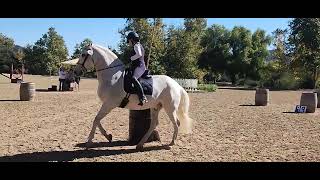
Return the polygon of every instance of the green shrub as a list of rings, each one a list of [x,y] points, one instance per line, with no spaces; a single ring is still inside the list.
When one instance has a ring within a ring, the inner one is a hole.
[[[313,89],[314,84],[313,83],[313,78],[312,80],[311,76],[308,76],[304,75],[300,81],[300,87],[304,89]]]
[[[248,79],[247,79],[244,81],[244,85],[246,86],[253,87],[257,87],[259,83],[260,82],[254,80]]]
[[[4,64],[5,65],[0,65],[0,73],[8,73],[10,71],[10,67],[9,66]]]
[[[241,86],[245,85],[245,83],[246,79],[242,78],[241,79],[237,79],[235,83],[236,86]]]
[[[210,92],[215,92],[217,88],[217,85],[213,84],[199,84],[198,87],[199,90],[202,90]]]
[[[289,90],[296,89],[299,85],[299,84],[295,79],[292,74],[291,74],[287,72],[281,75],[276,87],[276,88],[280,89]]]

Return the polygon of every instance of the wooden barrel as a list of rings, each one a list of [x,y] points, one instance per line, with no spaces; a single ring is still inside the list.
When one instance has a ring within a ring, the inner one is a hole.
[[[51,91],[52,90],[53,91],[57,91],[57,85],[52,85]]]
[[[18,79],[11,79],[11,83],[17,83],[18,81]]]
[[[255,105],[258,106],[267,106],[269,103],[269,89],[262,89],[258,88],[260,89],[256,89],[255,100]]]
[[[129,140],[128,140],[131,145],[135,145],[139,142],[149,129],[151,120],[150,109],[145,109],[147,110],[130,110],[129,115]],[[147,142],[156,141],[160,141],[159,135],[157,131],[155,130],[154,130],[147,141]]]
[[[301,106],[307,106],[306,112],[309,113],[314,113],[316,109],[318,102],[317,93],[311,92],[303,92],[301,96],[300,103]]]
[[[21,82],[20,85],[20,100],[23,101],[33,101],[35,96],[35,83],[23,82]]]

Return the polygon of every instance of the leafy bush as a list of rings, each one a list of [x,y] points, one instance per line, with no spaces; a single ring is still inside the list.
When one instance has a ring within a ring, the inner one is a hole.
[[[243,86],[245,83],[246,79],[242,78],[241,79],[237,79],[235,83],[236,86]]]
[[[5,65],[0,65],[0,73],[8,73],[10,71],[10,67],[9,66],[4,64]]]
[[[304,89],[313,89],[314,84],[313,83],[313,78],[312,80],[311,76],[304,75],[300,81],[300,87]]]
[[[257,87],[259,83],[260,82],[254,80],[248,79],[247,79],[244,81],[244,85],[246,86],[253,87]]]
[[[215,92],[217,88],[217,85],[213,84],[199,84],[198,87],[199,90],[202,90],[210,92]]]
[[[277,85],[276,83],[276,88],[278,89],[282,89],[289,90],[296,89],[299,85],[299,84],[295,79],[293,75],[287,72],[286,72],[282,74],[281,73],[280,80],[279,78]]]

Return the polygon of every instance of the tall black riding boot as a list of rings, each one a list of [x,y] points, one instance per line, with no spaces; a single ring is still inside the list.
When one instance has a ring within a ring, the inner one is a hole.
[[[148,102],[146,96],[145,97],[143,89],[140,83],[137,79],[133,77],[132,80],[134,84],[136,90],[139,97],[139,101],[140,101],[138,105],[142,106],[144,103]]]

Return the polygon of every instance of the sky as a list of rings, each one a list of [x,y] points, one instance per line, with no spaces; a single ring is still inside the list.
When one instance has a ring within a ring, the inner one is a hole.
[[[0,33],[13,39],[16,45],[25,46],[28,44],[33,44],[42,37],[42,35],[48,32],[49,27],[54,27],[58,33],[63,36],[65,42],[70,56],[72,55],[75,45],[87,38],[91,39],[95,43],[106,47],[110,46],[113,48],[118,49],[118,45],[120,41],[120,34],[117,32],[125,26],[125,19],[121,18],[0,18]],[[231,30],[235,26],[243,26],[249,29],[253,32],[259,28],[265,30],[269,36],[275,29],[279,28],[283,29],[288,27],[288,22],[292,19],[286,18],[207,18],[207,25],[217,24],[222,25]],[[183,18],[163,18],[164,24],[177,26],[183,27]]]

